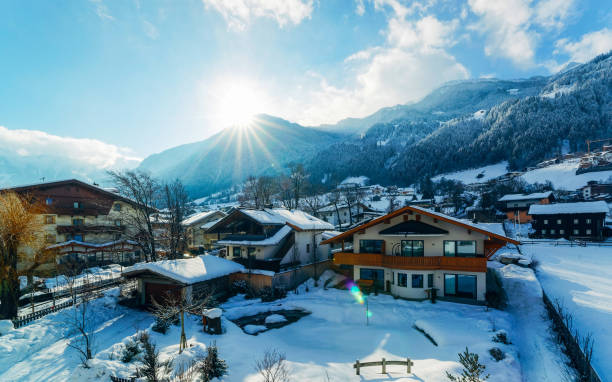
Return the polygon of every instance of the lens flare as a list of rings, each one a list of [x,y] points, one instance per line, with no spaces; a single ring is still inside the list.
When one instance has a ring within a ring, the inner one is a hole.
[[[360,303],[360,304],[364,304],[365,300],[365,297],[361,290],[360,290],[358,286],[353,283],[350,283],[350,284],[346,286],[348,287],[351,294],[352,294],[356,301]]]

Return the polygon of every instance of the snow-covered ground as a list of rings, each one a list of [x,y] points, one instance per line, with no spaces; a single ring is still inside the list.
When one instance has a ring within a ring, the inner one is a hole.
[[[603,380],[612,380],[612,323],[612,281],[610,277],[612,270],[612,247],[598,247],[594,246],[580,247],[558,246],[548,243],[546,244],[523,245],[523,253],[531,256],[539,262],[537,269],[537,276],[544,290],[551,299],[559,298],[567,310],[573,313],[576,327],[584,334],[591,332],[595,340],[594,346],[593,365]]]
[[[484,183],[491,179],[498,177],[507,173],[507,167],[508,163],[505,161],[496,164],[472,169],[438,175],[432,178],[432,181],[438,181],[444,178],[451,180],[461,181],[465,184],[476,183]],[[479,173],[484,175],[482,177],[478,178]]]
[[[74,277],[74,282],[73,287],[77,287],[87,283],[95,282],[119,278],[121,277],[122,267],[116,264],[111,264],[103,268],[99,267],[95,267],[86,269],[80,274]],[[64,289],[69,287],[69,278],[63,275],[59,275],[61,276],[44,279],[45,286],[50,289],[57,290]]]
[[[579,164],[579,159],[572,159],[543,168],[533,170],[525,173],[521,176],[526,182],[530,183],[551,181],[555,189],[560,189],[572,191],[586,185],[588,181],[594,180],[599,181],[605,181],[612,176],[612,171],[591,172],[578,175],[575,174]]]
[[[362,369],[361,376],[356,376],[352,364],[357,360],[404,359],[408,357],[414,361],[413,374],[408,375],[401,366],[388,367],[388,374],[381,377],[386,381],[446,381],[445,370],[456,372],[460,370],[456,355],[468,346],[470,351],[478,353],[493,381],[521,381],[521,357],[516,346],[493,342],[492,338],[498,331],[505,331],[514,344],[529,340],[518,338],[524,333],[515,329],[514,318],[508,313],[483,307],[445,302],[431,303],[399,300],[387,295],[371,296],[369,300],[370,319],[366,327],[364,307],[346,290],[315,288],[310,279],[308,291],[302,286],[299,294],[291,294],[285,299],[268,303],[236,296],[221,307],[225,309],[223,321],[226,333],[215,336],[204,333],[198,318],[190,316],[186,321],[186,330],[189,347],[176,361],[185,360],[204,350],[209,343],[216,341],[221,357],[227,361],[230,373],[223,381],[260,381],[254,369],[254,362],[262,357],[264,349],[275,348],[286,353],[293,381],[324,381],[327,373],[332,381],[381,381],[380,369],[376,367]],[[153,320],[150,314],[116,305],[113,296],[95,301],[96,353],[89,369],[80,368],[77,353],[66,345],[67,328],[62,323],[61,312],[47,316],[30,325],[10,332],[0,340],[0,380],[22,381],[39,380],[51,381],[92,380],[108,381],[110,374],[129,376],[134,372],[137,363],[124,364],[119,360],[123,341],[140,330],[150,327]],[[298,321],[281,328],[250,335],[227,319],[262,312],[297,308],[312,312]],[[173,325],[167,334],[151,333],[163,359],[178,357],[179,328]],[[499,347],[506,355],[502,361],[496,362],[487,352],[493,347]],[[438,343],[437,347],[412,326],[416,323]]]

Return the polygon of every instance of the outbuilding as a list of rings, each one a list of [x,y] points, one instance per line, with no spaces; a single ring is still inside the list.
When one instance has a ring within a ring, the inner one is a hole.
[[[212,293],[216,296],[223,296],[230,292],[232,274],[240,273],[244,270],[243,266],[235,262],[211,255],[203,255],[192,258],[160,261],[147,263],[139,263],[124,269],[123,276],[127,278],[137,279],[137,288],[140,305],[150,305],[153,300],[160,302],[169,296],[177,298],[192,298],[196,301],[207,293]]]

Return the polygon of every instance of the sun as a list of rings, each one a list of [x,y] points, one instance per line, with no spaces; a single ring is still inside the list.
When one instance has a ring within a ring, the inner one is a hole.
[[[213,93],[214,105],[211,104],[215,122],[222,128],[231,127],[238,127],[242,128],[249,127],[253,122],[255,115],[264,112],[265,102],[265,98],[262,91],[254,82],[244,79],[230,79],[220,81],[215,85]]]

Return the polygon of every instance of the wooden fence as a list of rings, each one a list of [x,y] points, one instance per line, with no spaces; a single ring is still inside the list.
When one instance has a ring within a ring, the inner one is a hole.
[[[584,382],[601,382],[603,381],[592,366],[582,349],[577,338],[577,334],[573,334],[566,324],[564,318],[557,310],[555,306],[543,291],[543,298],[544,304],[553,322],[553,326],[558,335],[565,347],[566,353],[572,362],[572,366],[574,366],[580,374],[579,381]]]
[[[37,319],[64,308],[73,305],[73,301],[71,298],[70,300],[57,304],[51,307],[46,308],[20,317],[16,319],[12,320],[15,328],[18,328],[27,324]]]
[[[360,370],[362,367],[381,366],[381,374],[387,374],[386,367],[388,365],[393,365],[406,366],[406,371],[409,375],[411,372],[411,366],[413,366],[413,362],[408,358],[404,361],[394,361],[392,360],[388,361],[383,357],[381,361],[367,362],[360,362],[358,359],[353,366],[356,370],[356,375],[360,375]]]

